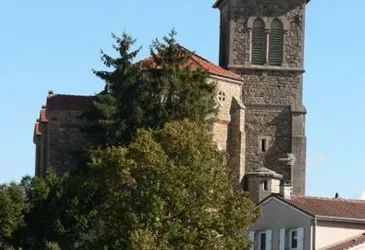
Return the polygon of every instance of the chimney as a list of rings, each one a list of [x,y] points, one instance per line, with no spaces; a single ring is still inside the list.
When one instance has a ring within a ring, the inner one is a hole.
[[[280,195],[285,199],[291,199],[293,192],[293,187],[289,184],[285,183],[281,185],[280,186]]]

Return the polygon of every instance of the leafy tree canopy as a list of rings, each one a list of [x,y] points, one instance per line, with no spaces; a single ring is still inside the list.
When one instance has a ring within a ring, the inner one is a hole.
[[[248,227],[257,217],[253,204],[245,193],[235,190],[230,183],[227,164],[224,155],[218,150],[205,130],[196,124],[185,121],[168,123],[162,129],[154,131],[148,130],[143,130],[138,133],[136,140],[127,147],[110,147],[106,149],[96,150],[93,155],[92,167],[96,178],[107,199],[105,203],[99,208],[98,239],[94,244],[101,246],[108,246],[112,249],[248,249],[247,233]]]

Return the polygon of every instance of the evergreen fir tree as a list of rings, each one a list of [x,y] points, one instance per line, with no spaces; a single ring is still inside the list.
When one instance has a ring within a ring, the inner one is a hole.
[[[134,60],[140,49],[131,51],[135,41],[129,35],[125,34],[120,38],[115,37],[117,44],[114,48],[119,54],[119,58],[114,58],[102,52],[102,60],[107,67],[112,68],[112,71],[93,71],[97,76],[105,81],[105,90],[96,96],[93,110],[86,115],[94,125],[86,131],[91,136],[87,136],[95,146],[116,145],[125,145],[132,141],[139,129],[144,128],[161,128],[166,122],[187,119],[203,126],[209,126],[213,120],[208,118],[215,114],[215,104],[214,99],[215,87],[207,82],[207,73],[200,69],[193,69],[190,64],[191,53],[177,44],[174,30],[168,36],[164,37],[163,42],[155,40],[151,46],[150,51],[151,56],[143,61],[135,63]]]

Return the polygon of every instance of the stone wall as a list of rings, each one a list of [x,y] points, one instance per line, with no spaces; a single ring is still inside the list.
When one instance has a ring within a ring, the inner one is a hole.
[[[227,142],[228,126],[231,121],[231,113],[232,99],[234,98],[240,101],[242,92],[242,82],[234,80],[226,79],[213,76],[209,78],[208,82],[216,85],[216,100],[218,107],[218,111],[215,124],[214,124],[212,133],[213,135],[213,139],[217,144],[219,149],[223,150],[227,150]]]
[[[69,170],[75,170],[77,167],[77,157],[83,147],[85,142],[80,129],[84,123],[80,116],[84,112],[81,110],[72,110],[54,109],[51,108],[47,109],[48,123],[48,137],[49,141],[48,148],[48,165],[56,170],[56,172],[65,172]]]
[[[252,105],[258,104],[263,105],[291,106],[292,105],[301,104],[302,100],[302,80],[300,72],[272,71],[264,71],[235,69],[243,78],[243,102]]]
[[[42,134],[40,139],[39,152],[39,157],[40,155],[39,162],[39,175],[43,176],[44,175],[46,174],[48,161],[48,121],[41,121],[40,126],[41,132]],[[42,112],[45,112],[43,109]]]
[[[221,35],[225,32],[224,26],[228,26],[229,43],[219,43],[227,48],[220,48],[223,52],[227,51],[228,55],[224,55],[229,60],[221,60],[221,65],[240,75],[243,79],[242,94],[242,101],[246,108],[245,126],[246,134],[246,172],[256,168],[263,162],[265,167],[284,175],[284,181],[293,184],[295,194],[304,194],[305,186],[305,159],[306,155],[305,120],[306,112],[302,102],[302,95],[303,87],[302,80],[304,57],[304,45],[305,11],[307,0],[227,0],[221,2],[220,8],[222,20],[229,20],[227,24],[221,25]],[[250,22],[259,16],[265,23],[267,32],[269,33],[271,22],[277,17],[283,24],[284,33],[283,52],[283,61],[281,66],[259,65],[252,65],[250,58],[251,29]],[[293,171],[283,162],[277,160],[284,157],[286,153],[293,153],[297,158]],[[261,153],[260,140],[268,140],[268,149]]]
[[[231,169],[231,176],[234,183],[237,187],[241,187],[242,182],[245,172],[245,161],[246,139],[246,134],[244,126],[245,122],[245,109],[242,103],[242,81],[219,78],[212,76],[209,80],[211,83],[216,85],[216,94],[218,109],[218,113],[212,130],[213,140],[217,143],[218,149],[226,151],[229,155],[229,162]]]
[[[80,130],[82,127],[88,125],[80,117],[84,111],[91,107],[92,97],[82,96],[56,95],[50,93],[47,99],[47,103],[43,111],[48,120],[41,124],[42,135],[35,138],[36,152],[39,156],[36,165],[36,175],[43,176],[46,172],[47,167],[51,167],[60,173],[71,170],[77,169],[77,157],[84,145],[85,141]],[[220,150],[228,151],[231,156],[231,160],[232,172],[237,173],[236,183],[240,183],[244,174],[245,141],[244,120],[245,114],[241,99],[242,97],[242,81],[211,75],[208,79],[208,83],[216,85],[216,100],[218,108],[218,113],[212,131],[213,138]],[[231,133],[231,138],[227,135]]]
[[[246,168],[248,172],[264,161],[265,166],[283,175],[284,181],[292,183],[294,187],[294,193],[299,194],[304,194],[305,190],[305,160],[306,156],[305,119],[306,112],[302,102],[302,94],[303,88],[301,71],[270,70],[240,69],[236,68],[235,72],[241,75],[243,79],[243,87],[242,98],[246,108],[246,131],[247,135],[246,150]],[[278,159],[284,157],[286,153],[294,153],[297,159],[297,161],[291,174],[291,169]],[[269,149],[265,153],[260,152],[260,148],[259,141],[261,137],[267,137],[270,141]]]
[[[266,107],[258,106],[256,107],[247,107],[246,114],[246,125],[245,125],[247,137],[246,144],[246,167],[247,171],[252,171],[263,163],[267,167],[284,176],[284,180],[290,180],[291,175],[290,168],[287,167],[281,162],[278,159],[283,157],[285,152],[291,152],[291,122],[290,109],[281,107]],[[268,149],[264,152],[262,152],[260,143],[261,143],[260,137],[265,138],[269,141]]]

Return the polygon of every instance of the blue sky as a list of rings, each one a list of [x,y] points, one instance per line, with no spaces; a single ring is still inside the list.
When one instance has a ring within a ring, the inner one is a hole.
[[[3,1],[0,10],[0,84],[1,88],[0,99],[1,120],[0,125],[0,182],[16,180],[27,174],[34,175],[34,147],[32,140],[34,123],[40,108],[45,102],[48,89],[58,93],[83,94],[93,94],[102,89],[103,85],[92,73],[90,69],[100,69],[102,65],[99,52],[101,48],[107,52],[112,52],[112,45],[111,33],[120,34],[125,31],[131,33],[143,47],[140,58],[148,55],[148,46],[155,37],[160,38],[174,27],[178,33],[178,41],[186,47],[214,62],[218,62],[218,40],[219,12],[211,7],[213,0],[193,0],[177,1],[165,0],[145,1],[125,0],[94,1],[78,0],[49,1],[44,0],[32,1]],[[365,125],[365,96],[364,51],[365,37],[362,31],[364,1],[352,0],[350,4],[345,4],[341,1],[325,0],[312,0],[307,9],[307,21],[304,96],[304,101],[308,110],[307,121],[308,152],[307,169],[307,194],[314,196],[332,196],[338,191],[341,197],[358,198],[365,189],[365,160],[364,156],[365,136],[363,132]]]

